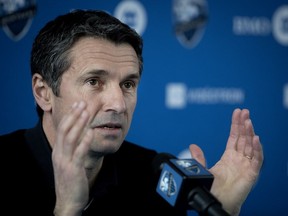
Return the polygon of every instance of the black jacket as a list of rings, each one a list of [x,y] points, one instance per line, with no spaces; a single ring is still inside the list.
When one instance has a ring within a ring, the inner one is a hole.
[[[52,216],[55,203],[55,195],[53,170],[51,158],[51,149],[44,134],[40,121],[35,128],[24,130],[19,130],[6,135],[0,136],[0,150],[1,194],[1,214],[5,212],[8,215]],[[155,172],[153,165],[153,160],[158,152],[133,144],[125,140],[116,154],[105,156],[102,168],[95,184],[90,193],[90,198],[91,202],[89,206],[83,213],[84,216],[119,215],[145,215],[149,216],[156,213],[167,216],[172,215],[179,216],[186,215],[186,210],[180,211],[173,208],[161,197],[156,193],[156,187],[159,177]]]

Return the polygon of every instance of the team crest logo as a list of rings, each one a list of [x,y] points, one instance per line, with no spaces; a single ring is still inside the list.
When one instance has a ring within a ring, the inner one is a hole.
[[[114,12],[114,16],[131,27],[135,29],[135,30],[139,35],[143,35],[144,32],[146,28],[147,22],[147,16],[146,11],[144,7],[139,1],[133,0],[124,0],[119,3],[116,7]]]
[[[8,37],[16,41],[20,40],[27,32],[29,29],[31,25],[33,16],[35,15],[36,9],[36,5],[34,0],[0,0],[0,24]]]
[[[173,24],[174,32],[177,38],[184,47],[191,48],[195,47],[201,39],[205,29],[208,18],[208,8],[205,0],[173,0],[172,10],[173,14]]]

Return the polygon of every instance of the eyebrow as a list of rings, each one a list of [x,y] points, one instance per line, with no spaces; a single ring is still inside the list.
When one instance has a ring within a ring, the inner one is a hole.
[[[103,76],[107,76],[109,73],[107,71],[103,70],[94,70],[90,71],[86,74],[89,75],[94,75]]]
[[[100,76],[104,77],[109,75],[109,72],[108,71],[99,69],[100,70],[92,70],[85,74],[84,77],[90,76],[92,75],[96,76]],[[140,72],[136,72],[134,73],[130,73],[126,76],[125,77],[124,79],[136,79],[140,80],[140,76],[141,77],[139,73]]]

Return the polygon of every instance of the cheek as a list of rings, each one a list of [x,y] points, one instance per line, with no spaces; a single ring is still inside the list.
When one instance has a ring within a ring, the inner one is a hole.
[[[83,97],[82,100],[86,102],[87,106],[86,105],[89,116],[89,118],[92,122],[93,120],[97,114],[101,109],[101,104],[99,100],[98,100],[94,98],[96,97],[92,98]]]
[[[132,100],[129,100],[129,102],[125,104],[127,104],[127,109],[130,114],[131,112],[131,115],[132,117],[135,110],[137,102],[137,98],[136,97]]]
[[[61,98],[57,98],[54,102],[54,104],[52,108],[52,113],[53,123],[55,127],[56,128],[57,128],[62,119],[64,115],[68,113],[68,109],[66,103]]]
[[[78,102],[83,101],[87,103],[88,102],[92,99],[88,97],[90,96],[82,89],[76,87],[78,86],[72,86],[68,88],[67,87],[61,92],[61,96],[64,100],[65,98],[65,104],[69,104],[71,106],[76,102]]]
[[[64,73],[61,84],[60,89],[60,93],[61,97],[66,99],[67,100],[75,102],[79,102],[80,100],[84,100],[88,95],[86,96],[87,89],[83,83],[77,82],[77,77],[78,77],[76,73],[68,73],[66,74]]]
[[[54,96],[54,102],[52,110],[55,120],[59,123],[63,117],[65,115],[70,112],[72,107],[75,102],[79,102],[81,100],[79,99],[78,98],[76,93],[72,91],[61,91],[59,97]]]

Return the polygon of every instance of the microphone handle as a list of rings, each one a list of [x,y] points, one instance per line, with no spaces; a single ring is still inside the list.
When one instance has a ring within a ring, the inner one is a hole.
[[[188,204],[191,208],[196,210],[199,214],[201,216],[230,216],[222,207],[221,203],[217,200],[217,198],[212,195],[206,188],[200,187],[196,187],[192,189],[188,195]]]

